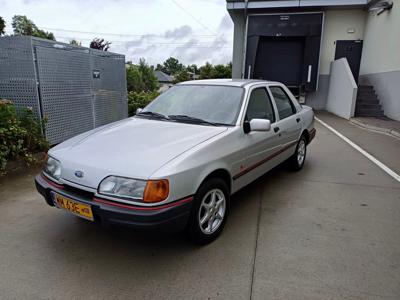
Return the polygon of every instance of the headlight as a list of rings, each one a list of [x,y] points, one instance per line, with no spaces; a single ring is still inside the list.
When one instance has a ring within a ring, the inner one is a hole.
[[[115,176],[109,176],[104,179],[100,184],[97,193],[110,196],[134,199],[140,200],[144,202],[151,203],[159,202],[164,200],[168,197],[169,193],[169,184],[168,180],[164,179],[160,180],[151,180],[147,181]]]
[[[146,181],[139,180],[121,177],[109,176],[102,181],[99,186],[99,194],[128,198],[141,199],[143,198],[143,195],[146,184]]]
[[[45,173],[49,176],[57,181],[60,179],[61,175],[61,163],[57,160],[49,156],[48,157],[45,165],[44,172]]]

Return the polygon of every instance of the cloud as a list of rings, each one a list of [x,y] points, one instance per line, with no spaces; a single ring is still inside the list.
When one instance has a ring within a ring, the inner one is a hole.
[[[114,0],[110,1],[100,0],[57,0],[0,0],[1,14],[7,22],[7,34],[12,32],[11,19],[14,14],[26,15],[39,27],[54,33],[58,41],[68,42],[73,38],[81,41],[84,46],[89,46],[90,41],[96,36],[112,42],[110,51],[126,55],[126,61],[131,60],[135,63],[142,57],[152,64],[160,63],[172,55],[185,64],[202,64],[208,61],[215,63],[225,63],[231,60],[233,28],[233,24],[226,10],[226,2],[222,0],[177,0],[184,8],[183,10],[169,1],[163,0]],[[194,21],[198,19],[201,23]]]
[[[183,26],[176,28],[173,30],[167,30],[164,35],[165,39],[166,38],[178,39],[186,37],[192,33],[193,31],[191,27],[187,25],[183,25]]]
[[[231,30],[233,27],[233,22],[228,14],[226,14],[222,19],[219,26],[219,30]]]

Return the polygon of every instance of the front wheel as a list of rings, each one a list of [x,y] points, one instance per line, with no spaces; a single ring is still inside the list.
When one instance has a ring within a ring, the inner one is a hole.
[[[301,169],[302,169],[303,166],[306,158],[307,148],[307,144],[306,139],[303,134],[297,144],[295,153],[293,155],[290,159],[290,162],[293,170],[297,171]]]
[[[229,211],[229,193],[228,188],[225,182],[218,178],[211,178],[201,185],[194,197],[194,204],[187,228],[188,234],[194,243],[202,245],[210,243],[218,237],[224,227]]]

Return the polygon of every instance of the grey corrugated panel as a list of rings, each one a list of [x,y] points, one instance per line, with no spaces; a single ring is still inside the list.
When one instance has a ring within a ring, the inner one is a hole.
[[[92,69],[100,72],[100,78],[93,78],[93,87],[95,95],[94,101],[95,121],[95,127],[102,125],[121,119],[127,116],[126,84],[125,71],[125,59],[123,55],[101,51],[91,50]]]
[[[33,108],[38,117],[44,116],[49,120],[46,129],[46,136],[51,144],[59,143],[73,136],[101,125],[127,117],[128,112],[127,105],[125,64],[124,55],[76,46],[33,37],[20,36],[0,37],[0,97],[12,100],[18,108],[29,106]],[[93,70],[100,70],[100,79],[93,78]]]
[[[48,120],[46,131],[46,136],[51,144],[55,144],[80,133],[87,131],[94,128],[94,123],[92,107],[91,74],[89,60],[89,54],[80,52],[76,52],[36,46],[36,52],[41,99],[43,114]]]
[[[13,101],[18,109],[21,109],[30,106],[38,117],[40,115],[39,104],[33,58],[31,39],[30,37],[17,36],[19,37],[0,37],[0,98],[4,98]]]

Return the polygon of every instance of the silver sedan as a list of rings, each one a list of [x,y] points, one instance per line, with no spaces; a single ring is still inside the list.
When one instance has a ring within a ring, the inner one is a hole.
[[[35,178],[37,188],[49,205],[66,210],[80,217],[105,224],[127,225],[140,228],[185,229],[194,242],[204,244],[213,241],[221,232],[228,217],[230,196],[285,160],[289,160],[295,170],[300,170],[304,165],[307,146],[315,136],[313,110],[309,107],[300,105],[288,89],[282,83],[251,80],[203,80],[186,82],[176,85],[157,98],[133,117],[101,127],[77,136],[50,149],[46,165],[42,173]]]

